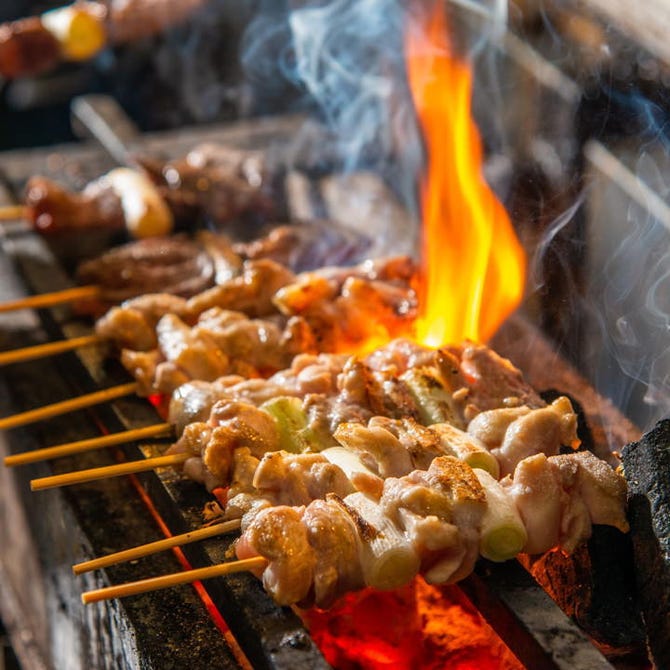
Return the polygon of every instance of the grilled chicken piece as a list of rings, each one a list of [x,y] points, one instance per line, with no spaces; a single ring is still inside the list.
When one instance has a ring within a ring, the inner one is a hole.
[[[398,477],[406,474],[413,469],[411,455],[394,434],[380,426],[366,426],[355,423],[341,423],[334,432],[335,439],[346,448],[355,452],[364,464],[381,477],[385,479],[389,477]]]
[[[253,480],[253,485],[260,496],[270,501],[272,505],[306,505],[314,500],[324,498],[330,492],[342,497],[353,492],[354,488],[341,469],[329,462],[327,458],[319,454],[295,454],[279,451],[278,452],[266,453],[260,461]]]
[[[266,412],[248,403],[236,401],[220,401],[213,406],[209,422],[213,426],[212,439],[206,446],[203,455],[203,459],[208,469],[223,481],[227,481],[230,463],[235,449],[248,446],[252,455],[259,458],[267,452],[277,451],[279,447],[277,428],[274,419]]]
[[[200,460],[210,475],[208,488],[227,485],[230,480],[231,468],[236,450],[246,447],[254,458],[260,459],[266,452],[273,452],[279,450],[279,438],[276,424],[271,415],[251,404],[236,400],[221,400],[214,405],[208,422],[195,422],[186,426],[179,440],[169,449],[167,453],[189,453]],[[192,468],[203,474],[200,463]]]
[[[403,476],[414,470],[428,469],[436,457],[451,455],[455,452],[447,446],[441,433],[434,426],[424,427],[411,418],[397,420],[382,416],[374,416],[368,422],[367,426],[356,423],[341,423],[335,430],[334,436],[342,445],[358,454],[362,462],[382,478]]]
[[[328,262],[335,262],[343,266],[348,265],[363,254],[369,245],[369,239],[362,234],[336,226],[332,222],[324,220],[311,220],[304,223],[293,222],[289,225],[276,226],[265,236],[247,243],[235,244],[235,251],[246,260],[267,258],[284,265],[296,272],[312,271],[322,267]]]
[[[380,504],[387,514],[405,529],[422,559],[422,572],[428,581],[446,583],[460,579],[470,573],[479,554],[479,525],[486,509],[486,498],[482,487],[471,468],[462,462],[447,456],[442,456],[435,459],[427,471],[415,470],[403,478],[387,480]]]
[[[393,434],[410,456],[413,469],[420,470],[427,470],[435,458],[446,455],[440,435],[431,428],[423,426],[411,418],[393,419],[382,416],[375,416],[369,421],[368,426],[374,428],[378,427],[386,430]]]
[[[505,434],[510,424],[517,419],[530,413],[531,409],[524,405],[523,406],[510,408],[501,408],[485,411],[478,414],[467,426],[467,432],[475,438],[482,442],[487,448],[492,449],[499,447],[505,438]]]
[[[331,395],[338,389],[338,377],[350,357],[344,354],[300,354],[294,357],[289,368],[272,376],[271,380],[285,391],[283,395],[290,395],[303,396],[309,394],[322,394]]]
[[[303,521],[304,508],[295,508],[281,506],[261,510],[246,528],[236,545],[236,552],[239,559],[260,555],[269,561],[268,565],[262,572],[262,579],[265,590],[281,605],[297,604],[307,598],[313,583],[317,558],[309,542],[307,530]]]
[[[392,340],[387,344],[374,350],[365,359],[366,364],[373,370],[385,373],[390,376],[398,376],[409,369],[417,367],[429,367],[437,364],[436,351],[408,339],[400,338]]]
[[[261,509],[272,506],[270,501],[260,496],[253,483],[254,477],[260,461],[256,456],[252,455],[250,449],[246,447],[242,447],[235,450],[232,464],[230,486],[228,490],[228,496],[224,514],[226,519],[243,519],[242,524],[245,528],[247,524],[244,519],[245,515],[253,516]]]
[[[528,533],[528,542],[523,551],[530,553],[542,553],[557,545],[569,553],[590,537],[592,523],[604,523],[614,526],[625,532],[629,529],[625,514],[626,486],[622,476],[587,451],[573,454],[548,457],[541,453],[522,460],[517,466],[513,475],[502,480],[503,485],[514,500]]]
[[[364,582],[359,557],[359,541],[354,524],[350,516],[343,511],[342,507],[332,500],[316,500],[305,508],[303,523],[307,532],[308,541],[318,559],[314,565],[313,594],[315,604],[322,608],[330,607],[342,594],[363,588]]]
[[[212,406],[225,395],[228,386],[233,386],[235,382],[240,383],[244,378],[233,376],[220,378],[214,382],[207,382],[200,380],[193,380],[177,387],[171,396],[169,408],[168,419],[175,427],[177,434],[180,435],[190,423],[207,421],[210,415]],[[226,379],[230,379],[234,383],[228,384],[224,383]]]
[[[193,314],[199,314],[213,307],[242,312],[251,317],[262,317],[277,313],[277,309],[273,303],[273,296],[283,287],[295,280],[295,275],[286,267],[268,259],[244,262],[241,274],[222,284],[207,290],[191,298],[188,303],[189,309]]]
[[[543,453],[548,456],[558,455],[561,446],[578,447],[580,442],[577,436],[577,418],[570,402],[566,397],[560,397],[549,406],[533,410],[524,414],[509,424],[501,446],[492,450],[500,465],[502,475],[511,474],[519,462],[529,456],[539,453]]]
[[[189,328],[178,316],[167,314],[159,320],[156,329],[159,349],[165,360],[172,363],[186,374],[187,379],[198,379],[206,381],[212,381],[230,371],[230,358],[225,350],[221,348],[206,328]],[[239,315],[243,321],[245,316]]]
[[[194,339],[202,338],[206,341],[210,341],[230,358],[240,362],[246,362],[251,368],[262,371],[274,371],[288,368],[295,354],[305,352],[301,347],[309,347],[311,342],[300,339],[300,333],[296,339],[292,330],[284,330],[272,321],[248,318],[242,313],[214,308],[202,314],[192,330]]]
[[[460,347],[448,347],[440,351],[438,359],[445,385],[452,392],[460,407],[461,417],[465,426],[481,412],[502,407],[517,407],[523,405],[533,408],[543,407],[545,403],[539,396],[525,381],[520,371],[508,360],[503,358],[486,346],[467,343]]]
[[[525,459],[518,464],[512,478],[508,477],[501,481],[513,498],[528,533],[528,541],[523,551],[531,554],[540,553],[559,545],[561,540],[561,521],[564,507],[567,503],[567,498],[555,469],[544,454],[540,453]]]
[[[295,282],[282,287],[274,297],[274,303],[282,313],[288,316],[297,315],[304,317],[314,332],[321,349],[328,351],[351,351],[361,344],[380,341],[385,342],[407,331],[415,306],[415,297],[411,289],[357,276],[354,268],[344,281],[340,282],[341,277],[327,278],[318,272],[304,273],[298,276]],[[374,312],[374,319],[369,318],[370,312]]]
[[[186,460],[182,467],[183,474],[189,478],[204,485],[209,491],[217,487],[219,481],[205,466],[201,455],[207,445],[212,438],[213,429],[207,422],[192,422],[185,427],[178,442],[172,445],[166,453],[170,454],[177,453],[185,453],[192,454],[192,457]]]
[[[139,296],[129,300],[117,307],[112,308],[109,312],[96,322],[96,333],[101,337],[116,343],[119,347],[131,349],[135,351],[147,351],[157,346],[156,325],[163,315],[171,314],[181,318],[186,318],[188,314],[186,301],[180,297],[164,293],[156,293]]]
[[[603,461],[587,450],[573,454],[561,455],[548,459],[558,467],[564,487],[582,500],[588,511],[592,523],[608,525],[618,528],[621,532],[628,532],[629,526],[625,513],[627,494],[626,480]]]
[[[209,144],[197,147],[184,157],[164,162],[145,156],[136,157],[138,161],[154,182],[178,219],[188,223],[203,217],[208,224],[219,227],[250,215],[255,219],[269,217],[277,210],[271,192],[270,176],[265,168],[263,157],[257,152],[242,151],[229,147]]]
[[[418,418],[418,409],[403,380],[385,371],[376,371],[367,366],[362,360],[352,357],[346,364],[338,378],[338,385],[342,402],[355,404],[369,409],[372,414],[387,416],[394,418],[407,417]]]
[[[141,396],[146,397],[156,392],[157,385],[157,378],[156,371],[162,360],[162,355],[158,350],[146,351],[136,351],[126,349],[122,350],[120,360],[123,366],[138,384],[137,394]],[[173,388],[178,388],[189,380],[183,373],[178,377],[172,377],[169,383],[174,384]],[[167,385],[167,380],[160,380],[160,385]]]

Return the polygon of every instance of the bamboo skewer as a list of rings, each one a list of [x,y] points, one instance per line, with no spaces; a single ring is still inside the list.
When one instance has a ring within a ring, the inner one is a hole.
[[[99,297],[101,293],[101,287],[94,285],[69,288],[59,291],[29,296],[11,301],[0,303],[0,313],[15,311],[22,309],[32,309],[48,307],[84,299],[93,299]]]
[[[92,406],[132,394],[137,392],[138,386],[136,382],[132,382],[87,394],[64,401],[59,402],[0,419],[0,430],[6,430],[42,420],[80,409]]]
[[[136,441],[142,439],[171,436],[175,430],[173,424],[162,423],[145,427],[63,444],[5,457],[4,466],[10,467],[48,460]]]
[[[249,571],[265,567],[268,563],[265,558],[259,556],[252,558],[228,562],[213,566],[185,571],[171,574],[103,588],[86,592],[82,596],[82,603],[88,604],[104,600],[124,597],[167,588],[178,585],[235,573]]]
[[[55,475],[36,479],[30,482],[31,490],[35,491],[93,481],[118,476],[137,473],[159,468],[180,464],[193,456],[189,453],[179,453],[129,462]]]
[[[28,213],[28,208],[22,205],[6,205],[0,207],[0,221],[13,221],[21,219],[25,219]]]
[[[97,344],[101,342],[101,338],[96,335],[86,335],[80,337],[37,345],[8,351],[4,352],[0,352],[0,367],[20,362],[24,362],[67,352],[76,349]]]
[[[77,575],[111,566],[120,563],[134,560],[175,547],[239,530],[241,522],[238,518],[230,521],[220,523],[146,544],[74,565],[72,569],[74,574]]]

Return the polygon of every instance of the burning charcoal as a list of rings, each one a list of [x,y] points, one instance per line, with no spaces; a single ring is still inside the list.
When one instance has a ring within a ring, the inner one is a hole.
[[[645,638],[644,629],[635,600],[633,580],[633,564],[629,538],[614,528],[594,524],[592,538],[572,554],[567,555],[559,551],[550,552],[538,558],[524,557],[521,561],[564,611],[576,621],[591,637],[608,650],[616,650],[616,654],[638,654],[644,647]]]
[[[666,419],[660,422],[637,442],[632,443],[623,448],[622,457],[624,473],[629,485],[629,516],[632,537],[636,584],[647,629],[650,650],[658,668],[670,668],[670,485],[669,481],[670,465],[670,420]]]

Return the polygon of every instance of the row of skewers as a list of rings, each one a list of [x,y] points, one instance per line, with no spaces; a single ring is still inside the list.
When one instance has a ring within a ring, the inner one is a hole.
[[[486,347],[469,343],[432,350],[408,341],[416,303],[412,288],[415,268],[409,259],[384,259],[348,268],[328,268],[297,274],[268,256],[232,262],[228,278],[187,298],[163,294],[143,295],[111,308],[96,324],[97,335],[121,351],[121,360],[135,379],[122,393],[160,394],[169,399],[167,421],[138,434],[120,434],[7,458],[6,465],[16,465],[156,434],[173,433],[178,439],[163,457],[33,481],[35,489],[171,465],[211,489],[228,489],[223,524],[202,530],[207,536],[240,528],[236,562],[84,594],[84,603],[241,570],[251,570],[260,576],[267,591],[281,604],[330,606],[344,592],[363,587],[394,588],[419,573],[438,583],[457,581],[469,573],[480,555],[504,561],[522,552],[539,553],[558,546],[569,552],[589,536],[592,523],[610,524],[626,532],[625,482],[617,472],[588,452],[559,453],[577,447],[576,415],[565,396],[547,406],[513,366]],[[5,429],[45,416],[25,414],[0,420]],[[76,572],[105,566],[123,557],[115,556],[74,567]],[[136,557],[166,544],[135,549],[127,556]]]

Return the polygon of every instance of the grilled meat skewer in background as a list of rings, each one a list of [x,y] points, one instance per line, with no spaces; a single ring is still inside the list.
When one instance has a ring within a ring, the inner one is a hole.
[[[50,233],[97,228],[127,230],[131,237],[141,238],[168,234],[175,227],[191,230],[200,222],[223,227],[236,218],[248,215],[264,218],[272,216],[275,208],[268,193],[263,163],[257,155],[211,145],[195,148],[183,159],[165,162],[146,157],[138,158],[138,169],[118,168],[89,183],[80,193],[71,192],[49,179],[39,176],[32,177],[26,185],[25,198],[29,222],[39,232]]]
[[[65,61],[83,61],[94,57],[107,46],[126,43],[157,34],[184,21],[197,10],[206,5],[208,0],[110,0],[106,2],[80,1],[45,12],[39,16],[27,17],[0,25],[0,75],[7,79],[38,75],[53,69]]]

